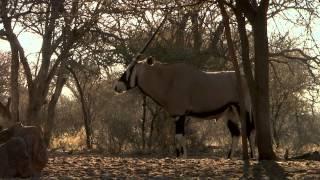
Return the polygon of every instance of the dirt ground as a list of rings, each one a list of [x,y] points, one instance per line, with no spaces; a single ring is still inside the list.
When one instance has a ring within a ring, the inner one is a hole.
[[[273,179],[320,179],[320,161],[303,160],[285,161],[263,161],[265,162],[252,161],[245,163],[241,160],[230,160],[223,158],[205,157],[193,157],[186,159],[179,159],[171,157],[156,158],[146,157],[117,157],[91,153],[80,153],[76,154],[60,153],[51,153],[47,167],[42,171],[41,179],[122,179],[126,178],[135,179]]]

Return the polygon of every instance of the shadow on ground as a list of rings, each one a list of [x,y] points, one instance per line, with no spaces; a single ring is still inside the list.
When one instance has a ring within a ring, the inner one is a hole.
[[[284,168],[279,165],[276,161],[260,161],[251,165],[249,161],[245,161],[243,165],[243,172],[244,174],[242,178],[247,179],[288,179],[288,174],[286,173]]]

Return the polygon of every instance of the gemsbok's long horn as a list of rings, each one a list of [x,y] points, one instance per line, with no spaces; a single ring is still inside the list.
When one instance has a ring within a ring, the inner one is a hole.
[[[145,45],[140,51],[138,54],[143,54],[150,44],[155,37],[158,32],[165,22],[168,16],[172,10],[172,8],[170,8],[170,9],[165,15],[165,16],[160,24],[156,30],[148,41]]]

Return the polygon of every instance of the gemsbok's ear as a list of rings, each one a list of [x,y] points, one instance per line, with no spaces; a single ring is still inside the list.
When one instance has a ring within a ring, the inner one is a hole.
[[[154,63],[154,58],[151,56],[150,55],[147,59],[147,64],[149,65],[153,65]]]
[[[139,54],[136,55],[135,60],[136,61],[138,61],[142,59],[143,55],[139,53]]]

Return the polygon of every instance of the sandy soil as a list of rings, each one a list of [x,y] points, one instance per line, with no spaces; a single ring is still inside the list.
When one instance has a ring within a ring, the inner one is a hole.
[[[75,154],[59,153],[54,154],[50,154],[49,163],[42,173],[41,179],[121,179],[125,178],[136,179],[273,179],[320,179],[320,161],[303,160],[287,161],[263,161],[265,162],[252,161],[245,163],[241,160],[230,160],[222,158],[203,158],[193,157],[186,159],[177,159],[172,157],[168,158],[134,157],[115,157],[98,154],[87,153]]]

